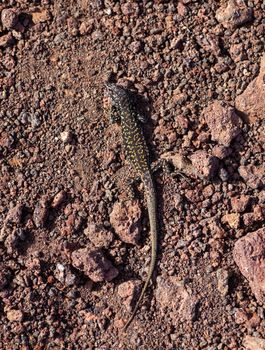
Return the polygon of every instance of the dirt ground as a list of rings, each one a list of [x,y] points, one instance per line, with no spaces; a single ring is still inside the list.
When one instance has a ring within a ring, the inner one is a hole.
[[[265,26],[265,3],[261,0],[198,1],[194,0],[164,1],[64,0],[2,0],[0,6],[0,315],[0,348],[5,350],[80,349],[198,350],[240,349],[265,350],[265,238],[264,224],[265,210],[264,171],[265,111],[265,63],[264,48]],[[126,332],[122,329],[133,308],[150,262],[150,248],[149,225],[143,188],[140,182],[135,185],[135,199],[130,199],[126,183],[131,174],[124,156],[119,125],[109,123],[104,85],[108,78],[134,93],[136,107],[148,119],[143,127],[152,160],[168,159],[171,171],[157,170],[154,175],[158,204],[159,240],[158,259],[153,281],[134,320]]]

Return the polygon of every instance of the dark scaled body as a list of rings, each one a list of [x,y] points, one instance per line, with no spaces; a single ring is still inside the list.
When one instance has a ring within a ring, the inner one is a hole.
[[[147,148],[142,130],[139,124],[138,115],[134,107],[126,90],[112,83],[106,83],[106,87],[113,107],[116,111],[117,115],[120,120],[121,124],[123,140],[126,156],[126,157],[137,171],[141,177],[144,185],[148,211],[150,226],[152,247],[151,260],[147,277],[138,300],[132,313],[124,328],[127,329],[127,328],[133,319],[136,313],[150,281],[155,267],[157,251],[157,230],[156,207],[156,199],[154,187],[149,164]]]
[[[128,94],[126,90],[116,85],[111,83],[106,84],[109,96],[113,105],[117,112],[120,120],[122,131],[123,143],[127,160],[132,164],[139,174],[143,175],[145,173],[149,171],[147,149],[145,140],[143,134],[142,130],[137,119],[137,114]]]

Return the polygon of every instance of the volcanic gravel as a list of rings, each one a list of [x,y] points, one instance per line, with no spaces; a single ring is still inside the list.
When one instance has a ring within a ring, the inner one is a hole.
[[[265,125],[264,120],[265,94],[265,4],[263,0],[229,0],[217,1],[181,0],[177,1],[81,0],[2,0],[0,8],[0,350],[80,349],[199,350],[265,349],[265,243],[264,220],[265,215],[264,160]],[[126,162],[122,147],[120,127],[108,121],[109,102],[104,93],[104,82],[108,79],[130,90],[137,108],[146,120],[143,127],[152,161],[167,160],[167,169],[161,168],[154,172],[158,204],[159,240],[158,259],[153,281],[135,318],[126,332],[122,329],[132,310],[148,270],[150,255],[149,225],[143,186],[139,181],[133,182],[133,192],[126,184],[134,174]]]

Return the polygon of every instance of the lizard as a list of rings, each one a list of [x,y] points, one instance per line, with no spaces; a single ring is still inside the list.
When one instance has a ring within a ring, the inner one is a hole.
[[[156,262],[157,254],[157,237],[158,231],[156,207],[156,196],[148,154],[147,146],[144,137],[142,129],[139,123],[141,118],[136,111],[127,90],[113,83],[108,82],[104,84],[106,85],[107,95],[110,99],[111,104],[117,112],[115,120],[120,122],[121,127],[123,144],[125,151],[125,156],[140,176],[143,183],[146,198],[149,220],[151,236],[151,243],[152,247],[151,252],[151,260],[147,276],[139,297],[135,305],[131,315],[125,325],[123,330],[126,330],[133,320],[141,303],[153,274]]]

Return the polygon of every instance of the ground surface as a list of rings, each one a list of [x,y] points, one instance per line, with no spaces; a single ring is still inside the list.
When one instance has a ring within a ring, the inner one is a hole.
[[[0,190],[0,349],[208,349],[264,349],[265,328],[264,297],[265,273],[264,232],[259,234],[264,218],[263,164],[264,160],[264,66],[265,5],[263,1],[141,1],[65,0],[48,1],[2,0],[0,7]],[[143,126],[153,161],[162,157],[171,159],[172,174],[157,172],[155,176],[158,195],[158,215],[160,228],[158,261],[153,288],[149,288],[145,301],[126,334],[121,328],[131,312],[131,294],[136,293],[145,276],[150,258],[150,242],[143,190],[139,184],[135,202],[126,202],[125,180],[128,172],[122,151],[119,126],[109,124],[105,110],[103,82],[109,77],[138,94],[140,108],[149,121]],[[247,233],[255,233],[252,250],[241,248]],[[135,240],[120,226],[119,219],[137,231]],[[179,166],[187,177],[172,175]],[[249,256],[260,248],[254,260]],[[187,157],[192,163],[182,162],[182,157]]]

